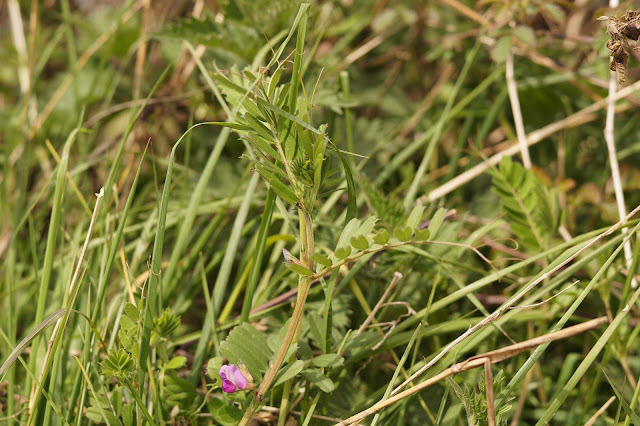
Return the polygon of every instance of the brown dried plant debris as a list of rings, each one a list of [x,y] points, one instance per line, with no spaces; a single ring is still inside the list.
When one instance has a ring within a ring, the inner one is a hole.
[[[640,16],[639,11],[633,11],[627,10],[621,19],[614,16],[603,16],[597,19],[608,23],[606,30],[610,37],[607,43],[611,58],[609,67],[612,71],[616,71],[617,79],[618,83],[624,83],[626,79],[627,65],[630,48],[627,39],[636,40],[635,50],[640,50],[640,28],[638,27]]]

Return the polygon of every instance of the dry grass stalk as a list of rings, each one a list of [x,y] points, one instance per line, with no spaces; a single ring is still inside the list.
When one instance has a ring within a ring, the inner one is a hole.
[[[422,382],[417,385],[386,400],[382,401],[363,411],[337,424],[337,426],[344,426],[354,424],[371,415],[440,381],[454,374],[476,368],[481,367],[485,368],[485,375],[487,375],[487,367],[490,373],[490,365],[503,361],[542,344],[564,339],[592,330],[608,322],[608,318],[605,315],[573,326],[496,350],[471,357],[464,361],[456,364],[452,366],[435,376]],[[489,386],[487,385],[487,395],[489,398]],[[495,410],[493,413],[495,420]]]

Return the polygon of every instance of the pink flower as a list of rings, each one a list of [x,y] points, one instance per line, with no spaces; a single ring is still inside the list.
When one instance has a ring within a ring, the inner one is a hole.
[[[241,390],[245,389],[247,385],[247,381],[245,377],[239,369],[234,363],[230,365],[225,365],[220,368],[219,374],[222,379],[222,388],[224,392],[229,393],[233,393],[237,390]]]

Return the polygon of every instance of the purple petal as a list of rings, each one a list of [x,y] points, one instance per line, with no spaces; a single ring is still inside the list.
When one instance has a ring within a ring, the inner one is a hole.
[[[222,383],[222,390],[227,393],[234,393],[236,390],[236,388],[232,382],[228,380],[224,379]]]
[[[222,388],[224,392],[231,393],[235,392],[238,388],[239,390],[245,389],[247,385],[247,381],[245,377],[239,369],[235,364],[225,365],[220,368],[219,373],[222,380]]]
[[[231,366],[224,365],[220,368],[219,373],[220,377],[224,380],[226,380],[230,377],[232,376],[232,371],[229,371],[230,367]]]
[[[246,378],[238,368],[237,366],[233,365],[231,366],[234,367],[233,375],[233,379],[232,380],[235,385],[237,388],[242,390],[246,388],[247,382]]]

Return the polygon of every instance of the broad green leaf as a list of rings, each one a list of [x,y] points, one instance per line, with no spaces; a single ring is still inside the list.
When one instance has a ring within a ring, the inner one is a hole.
[[[110,400],[113,407],[116,415],[120,415],[122,411],[123,402],[122,401],[122,387],[117,385],[112,389],[111,393]]]
[[[106,423],[110,426],[123,425],[118,418],[111,412],[105,409],[101,411],[99,407],[92,406],[87,409],[86,413],[86,417],[90,420],[97,423]]]
[[[516,38],[517,38],[530,48],[535,44],[535,35],[533,31],[530,27],[526,26],[518,25],[514,30],[514,34]]]
[[[211,398],[208,403],[208,406],[211,413],[216,424],[227,426],[235,426],[239,424],[244,413],[241,409],[220,398]]]
[[[273,385],[274,387],[289,380],[293,378],[300,373],[304,367],[304,362],[301,360],[296,360],[295,362],[286,366],[279,371],[276,377],[275,382]]]
[[[294,272],[295,272],[300,275],[306,276],[310,276],[313,275],[313,271],[307,268],[295,263],[288,263],[286,264],[287,268],[288,268]]]
[[[493,47],[491,48],[490,53],[491,57],[495,62],[500,63],[504,63],[507,57],[510,53],[512,44],[511,43],[511,35],[505,35],[497,40]]]
[[[436,236],[444,220],[446,213],[446,209],[443,208],[439,208],[434,215],[431,220],[427,229],[428,229],[430,235],[426,238],[432,239]]]
[[[316,370],[311,369],[307,369],[302,371],[302,376],[310,382],[316,385],[321,391],[328,393],[333,391],[335,387],[333,381],[323,374]]]
[[[376,221],[377,223],[377,218],[374,216],[370,216],[372,217],[367,218],[358,229],[357,234],[359,235],[368,236],[373,231]]]
[[[369,243],[367,239],[362,235],[357,235],[359,236],[352,237],[350,241],[350,244],[357,250],[361,251],[365,250],[369,248]]]
[[[173,358],[165,364],[164,368],[167,370],[177,369],[182,368],[185,364],[186,366],[187,358],[183,356],[178,356]]]
[[[421,205],[419,205],[414,207],[409,216],[405,225],[409,227],[413,230],[417,229],[420,224],[421,219],[424,212],[424,207]]]
[[[331,368],[336,366],[340,366],[344,363],[344,358],[337,354],[323,354],[313,358],[312,362],[314,366],[322,368]]]
[[[348,247],[350,239],[356,234],[361,225],[361,221],[354,218],[349,221],[344,228],[338,240],[336,247],[336,249],[346,247]]]
[[[128,316],[124,315],[120,317],[120,323],[123,330],[127,330],[128,331],[134,328],[136,328],[136,326],[133,322]]]
[[[314,339],[318,347],[323,347],[324,340],[323,325],[323,318],[319,312],[311,312],[307,317],[311,337]]]
[[[126,303],[124,309],[125,314],[133,321],[135,322],[139,320],[139,312],[138,308],[134,305],[130,303]]]
[[[322,254],[316,252],[311,256],[312,260],[317,263],[324,266],[329,267],[332,265],[332,261],[326,256]]]
[[[220,343],[219,350],[221,354],[228,359],[229,363],[238,364],[240,361],[244,363],[252,376],[257,380],[266,371],[269,360],[272,354],[263,335],[248,323],[244,323],[234,328],[224,341]]]
[[[268,89],[268,94],[269,98],[272,98],[275,91],[278,85],[280,79],[283,73],[283,68],[278,68],[271,77],[269,82]],[[273,99],[270,100],[273,101]]]

